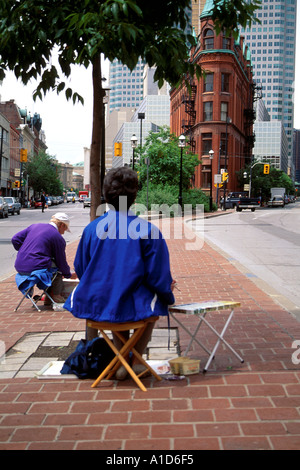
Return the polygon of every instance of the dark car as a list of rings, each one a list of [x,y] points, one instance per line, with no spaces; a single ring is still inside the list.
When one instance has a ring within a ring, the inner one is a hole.
[[[1,218],[6,217],[7,219],[8,215],[8,205],[2,196],[1,198],[0,196],[0,216]]]

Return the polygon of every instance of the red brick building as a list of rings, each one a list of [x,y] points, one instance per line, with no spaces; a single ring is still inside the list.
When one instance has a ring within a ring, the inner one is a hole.
[[[237,181],[236,172],[244,167],[250,161],[253,144],[253,123],[254,119],[253,104],[254,87],[252,77],[252,70],[249,51],[242,37],[236,41],[233,37],[227,38],[222,34],[216,36],[209,13],[204,10],[200,17],[201,21],[201,32],[197,47],[191,53],[191,61],[198,63],[206,73],[199,81],[194,77],[190,78],[191,91],[190,95],[185,86],[171,90],[171,118],[170,123],[171,131],[177,135],[185,135],[192,151],[197,154],[201,163],[196,169],[193,185],[209,193],[212,178],[213,200],[215,201],[223,195],[224,185],[221,190],[214,185],[214,176],[221,173],[225,168],[229,174],[229,178],[226,184],[226,192],[242,190]],[[209,150],[214,152],[211,161]]]

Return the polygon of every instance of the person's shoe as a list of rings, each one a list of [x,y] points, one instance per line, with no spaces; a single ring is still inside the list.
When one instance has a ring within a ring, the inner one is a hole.
[[[55,303],[65,303],[65,302],[67,299],[61,295],[53,295],[51,296]]]
[[[118,370],[116,371],[115,376],[116,379],[121,381],[126,379],[128,374],[128,373],[125,367],[124,366],[120,366]]]
[[[141,377],[143,378],[151,375],[151,372],[142,364],[134,364],[132,367],[132,368],[136,375],[138,375],[145,371],[146,371]]]

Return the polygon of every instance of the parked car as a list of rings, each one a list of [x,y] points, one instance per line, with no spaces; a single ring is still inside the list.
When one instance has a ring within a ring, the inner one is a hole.
[[[54,205],[58,205],[59,203],[58,197],[57,196],[53,196],[53,203]]]
[[[8,204],[8,212],[12,214],[13,216],[16,212],[20,216],[21,204],[15,197],[3,197],[4,201]]]
[[[42,207],[42,204],[41,199],[36,199],[34,202],[34,207],[37,208]]]
[[[284,207],[285,203],[283,197],[281,196],[274,196],[273,199],[269,200],[268,203],[268,207]]]
[[[87,207],[91,207],[91,198],[89,197],[85,197],[87,198],[84,198],[83,202],[83,206],[84,208]]]
[[[6,201],[5,201],[3,197],[0,197],[0,216],[1,218],[6,217],[7,219],[8,215],[8,205]]]
[[[63,196],[59,196],[57,197],[58,199],[59,204],[62,204],[64,201]]]

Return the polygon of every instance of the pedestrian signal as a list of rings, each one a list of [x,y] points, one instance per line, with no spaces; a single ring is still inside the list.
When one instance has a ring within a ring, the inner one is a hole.
[[[228,181],[228,172],[223,172],[222,175],[222,182],[224,182]]]
[[[264,164],[264,166],[263,173],[265,174],[269,174],[270,168],[270,164]]]
[[[122,143],[120,142],[115,142],[114,147],[114,152],[115,156],[122,156]]]

